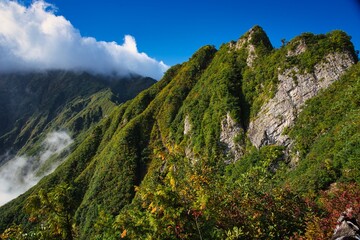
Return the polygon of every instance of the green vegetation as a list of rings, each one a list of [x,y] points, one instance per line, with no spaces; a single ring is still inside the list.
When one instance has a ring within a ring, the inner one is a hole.
[[[293,186],[302,191],[326,189],[332,183],[338,180],[348,182],[354,181],[360,183],[358,162],[360,158],[360,110],[359,106],[360,100],[360,64],[358,63],[347,72],[340,80],[336,82],[325,91],[309,101],[307,107],[300,115],[294,128],[289,134],[295,139],[296,145],[294,150],[299,152],[301,160],[296,168],[288,174]]]
[[[306,45],[307,51],[297,56],[294,56],[287,58],[287,62],[292,65],[296,64],[300,69],[304,71],[311,72],[316,64],[322,61],[322,60],[328,53],[339,52],[349,52],[355,60],[357,57],[354,50],[354,47],[350,40],[351,38],[345,33],[339,30],[338,30],[325,34],[315,35],[311,33],[305,33],[295,38],[288,44],[287,49],[294,50],[297,46],[303,42]]]
[[[52,174],[46,177],[36,186],[19,198],[0,208],[2,238],[7,239],[45,236],[57,239],[302,239],[325,239],[330,237],[336,217],[345,207],[352,206],[356,213],[360,214],[359,200],[360,184],[358,161],[360,157],[359,115],[360,91],[360,63],[350,68],[343,77],[307,103],[294,125],[285,130],[294,141],[290,148],[283,146],[270,145],[257,149],[251,144],[246,134],[249,123],[256,115],[262,106],[275,95],[278,84],[278,74],[295,66],[300,70],[309,72],[330,53],[346,51],[355,54],[349,37],[345,33],[337,31],[324,35],[303,34],[279,49],[273,49],[264,31],[258,25],[240,39],[247,43],[237,49],[234,43],[222,45],[218,51],[212,46],[206,46],[200,49],[185,63],[172,67],[161,80],[138,95],[132,100],[115,107],[107,100],[115,97],[109,91],[103,90],[88,98],[77,98],[68,103],[71,110],[61,112],[57,121],[79,132],[75,146],[65,162]],[[219,141],[228,115],[239,130],[234,141],[244,149],[241,158],[231,165],[225,144]],[[294,56],[289,55],[303,40],[306,44],[306,51]],[[251,44],[256,56],[250,66],[247,61]]]
[[[43,188],[51,188],[64,181],[71,182],[75,176],[79,175],[87,165],[89,160],[96,152],[98,145],[100,133],[94,126],[102,119],[108,116],[121,100],[134,95],[138,92],[152,84],[156,80],[134,76],[133,80],[134,86],[131,85],[131,79],[121,79],[117,78],[111,79],[105,76],[95,76],[85,73],[78,73],[59,71],[52,71],[44,73],[9,74],[0,76],[0,84],[4,90],[0,94],[4,98],[0,105],[5,106],[6,111],[1,113],[6,116],[0,119],[1,124],[9,120],[8,128],[1,128],[1,131],[11,130],[0,137],[0,150],[1,156],[5,151],[10,154],[19,150],[17,154],[21,155],[34,156],[43,150],[42,142],[50,131],[67,130],[75,140],[72,146],[73,154],[59,171],[54,177],[46,177],[39,185]],[[10,209],[5,209],[2,215],[3,222],[9,222],[26,218],[25,212],[21,211],[22,205],[18,203],[11,204]],[[48,161],[61,162],[71,153],[67,151],[53,157]],[[31,194],[31,190],[19,198],[25,199]],[[15,216],[10,212],[14,210],[19,213]],[[112,89],[113,85],[119,89]]]
[[[0,88],[3,89],[0,93],[0,104],[3,108],[0,114],[0,154],[10,151],[15,152],[21,149],[21,153],[29,153],[36,152],[33,147],[40,142],[50,130],[54,130],[65,129],[71,132],[74,137],[90,128],[93,124],[97,123],[105,116],[109,114],[116,105],[136,96],[139,92],[153,84],[156,80],[134,76],[127,78],[112,78],[104,76],[96,76],[85,73],[78,73],[63,71],[50,71],[42,73],[34,73],[4,74],[0,75]]]

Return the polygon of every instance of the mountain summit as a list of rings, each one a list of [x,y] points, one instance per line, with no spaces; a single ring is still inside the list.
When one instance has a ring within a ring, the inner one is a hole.
[[[68,157],[56,170],[19,198],[0,208],[2,231],[16,223],[17,228],[38,236],[45,234],[51,238],[108,239],[122,238],[135,239],[149,238],[166,239],[235,239],[240,238],[255,239],[281,239],[293,236],[298,237],[317,223],[326,223],[320,218],[332,213],[316,205],[317,194],[340,181],[359,182],[356,160],[360,159],[357,149],[359,142],[358,128],[360,67],[350,37],[340,30],[318,35],[307,33],[300,35],[278,49],[274,49],[265,32],[259,26],[255,26],[237,40],[223,45],[218,50],[211,46],[203,46],[187,62],[171,67],[160,81],[138,94],[134,99],[113,108],[98,124],[92,126],[80,140],[75,142]],[[328,227],[305,234],[329,234]],[[330,198],[325,192],[319,201]],[[334,192],[342,190],[340,185]],[[311,217],[320,221],[314,223]]]
[[[253,63],[255,59],[258,55],[260,56],[265,55],[265,54],[270,52],[273,48],[273,47],[267,35],[263,29],[259,26],[254,26],[235,43],[231,42],[230,44],[230,48],[234,48],[237,50],[246,49],[247,55],[248,56],[246,62],[248,66],[252,66]]]

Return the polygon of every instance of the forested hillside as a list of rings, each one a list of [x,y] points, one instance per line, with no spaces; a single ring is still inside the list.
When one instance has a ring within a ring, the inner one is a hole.
[[[53,71],[9,73],[0,75],[0,84],[1,88],[0,97],[1,112],[0,125],[0,206],[27,190],[34,185],[44,176],[52,172],[83,140],[92,128],[118,105],[125,101],[134,97],[137,93],[153,84],[155,80],[134,75],[126,77],[94,75],[83,72],[52,70]]]
[[[101,119],[102,115],[106,115],[115,105],[132,98],[155,82],[155,80],[138,76],[123,77],[95,75],[89,74],[85,72],[74,72],[68,71],[55,70],[51,71],[39,72],[9,73],[0,75],[0,104],[1,108],[0,115],[0,154],[11,151],[16,153],[20,149],[29,142],[28,146],[34,145],[34,139],[38,138],[45,129],[54,128],[65,128],[77,135],[83,129],[89,128],[90,124],[97,122]]]
[[[170,68],[161,80],[122,105],[112,108],[100,122],[90,130],[56,170],[23,195],[0,208],[0,230],[4,239],[196,239],[326,239],[331,237],[339,213],[351,205],[356,213],[360,213],[360,182],[358,162],[360,158],[360,66],[349,36],[341,30],[319,35],[304,33],[277,49],[273,47],[262,28],[256,25],[238,40],[223,45],[218,49],[212,46],[203,46],[188,61]]]

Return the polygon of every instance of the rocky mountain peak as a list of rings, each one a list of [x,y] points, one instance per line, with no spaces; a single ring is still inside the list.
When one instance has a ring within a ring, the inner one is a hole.
[[[247,57],[246,62],[250,68],[253,64],[254,60],[259,56],[261,56],[267,53],[273,49],[272,45],[267,35],[263,29],[259,26],[257,25],[253,27],[248,31],[241,37],[239,39],[236,43],[230,43],[230,48],[237,50],[241,50],[245,49],[247,53]]]

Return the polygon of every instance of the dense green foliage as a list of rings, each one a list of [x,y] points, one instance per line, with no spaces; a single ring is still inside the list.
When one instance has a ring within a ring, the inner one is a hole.
[[[170,68],[162,79],[130,101],[116,107],[84,136],[64,163],[57,170],[20,198],[1,208],[0,213],[7,217],[0,221],[1,231],[8,227],[2,236],[6,239],[20,235],[24,231],[35,235],[43,234],[62,239],[104,239],[301,239],[305,237],[316,239],[329,237],[333,226],[330,222],[346,203],[360,211],[358,199],[354,197],[360,192],[357,162],[359,158],[359,101],[360,64],[356,64],[339,80],[307,103],[289,133],[294,142],[292,150],[283,146],[269,145],[256,150],[246,135],[249,122],[255,117],[261,106],[274,96],[278,82],[278,74],[293,66],[297,66],[300,70],[309,72],[330,53],[341,51],[349,52],[355,57],[350,39],[345,33],[337,31],[324,35],[303,34],[279,49],[273,49],[268,38],[262,29],[257,26],[238,40],[244,44],[239,48],[233,43],[223,44],[218,51],[212,46],[206,46],[200,49],[187,62]],[[226,118],[231,118],[238,128],[235,142],[241,149],[242,157],[235,160],[220,140]],[[101,112],[95,104],[91,111],[87,112],[82,119],[67,123],[78,129],[88,129],[87,119],[96,119]],[[307,50],[298,55],[289,55],[304,40]],[[336,196],[345,195],[335,212],[332,207],[337,203]],[[249,54],[256,54],[252,64],[248,64]],[[329,188],[334,182],[345,182],[336,188]],[[84,100],[78,100],[73,107],[81,106]],[[13,218],[15,210],[22,217]],[[43,223],[46,229],[39,229],[39,222]],[[250,44],[255,52],[250,53]],[[55,211],[47,206],[56,206]],[[351,187],[352,191],[347,191],[347,186]],[[44,211],[44,217],[38,217]],[[53,198],[58,195],[60,200]]]
[[[350,40],[351,38],[345,33],[339,30],[331,32],[327,34],[323,34],[315,35],[311,33],[305,33],[293,39],[289,44],[287,48],[290,50],[294,50],[299,44],[305,44],[308,50],[303,53],[297,56],[292,56],[287,58],[287,62],[292,65],[296,64],[301,69],[305,71],[312,71],[315,65],[319,62],[330,52],[342,52],[347,51],[352,54],[352,58],[356,59],[357,57],[354,50],[354,47]]]
[[[23,153],[29,151],[43,137],[45,133],[52,129],[54,130],[65,129],[70,132],[75,136],[85,130],[89,129],[92,124],[100,121],[102,117],[108,114],[116,104],[123,102],[134,97],[135,95],[155,82],[154,80],[137,76],[132,76],[124,78],[117,77],[97,76],[86,73],[78,73],[63,71],[47,71],[49,72],[37,73],[0,74],[0,104],[2,108],[0,112],[0,155],[5,153],[11,151],[16,153],[20,148]]]
[[[18,150],[17,154],[30,156],[35,155],[42,150],[42,142],[50,131],[66,130],[74,139],[73,145],[75,160],[66,162],[59,174],[50,179],[46,178],[43,181],[47,188],[55,186],[59,182],[72,180],[74,176],[79,175],[86,166],[90,157],[94,155],[97,149],[93,135],[99,137],[99,131],[93,129],[94,125],[111,113],[115,106],[122,101],[134,96],[139,92],[155,82],[154,80],[133,75],[129,78],[124,78],[101,76],[95,76],[85,73],[77,73],[61,71],[50,71],[41,73],[4,74],[0,76],[0,86],[4,89],[0,92],[1,100],[0,105],[4,106],[4,111],[0,113],[5,116],[0,121],[3,126],[0,130],[3,134],[0,138],[0,166],[4,157]],[[23,207],[18,203],[10,203],[11,207],[3,209],[2,216],[3,222],[23,219],[24,214],[13,215],[12,210],[17,212]],[[67,151],[50,160],[59,162],[66,158],[69,152]],[[19,198],[26,199],[31,191]],[[75,147],[82,143],[80,147]],[[2,155],[5,151],[7,155]],[[87,135],[88,139],[84,140]]]
[[[296,140],[296,149],[299,153],[301,160],[296,168],[289,173],[292,185],[302,191],[325,189],[331,183],[339,179],[346,182],[353,181],[360,183],[360,171],[358,162],[360,158],[360,64],[358,63],[348,71],[346,75],[340,80],[336,82],[324,92],[309,101],[308,105],[300,115],[294,128],[289,134]]]

